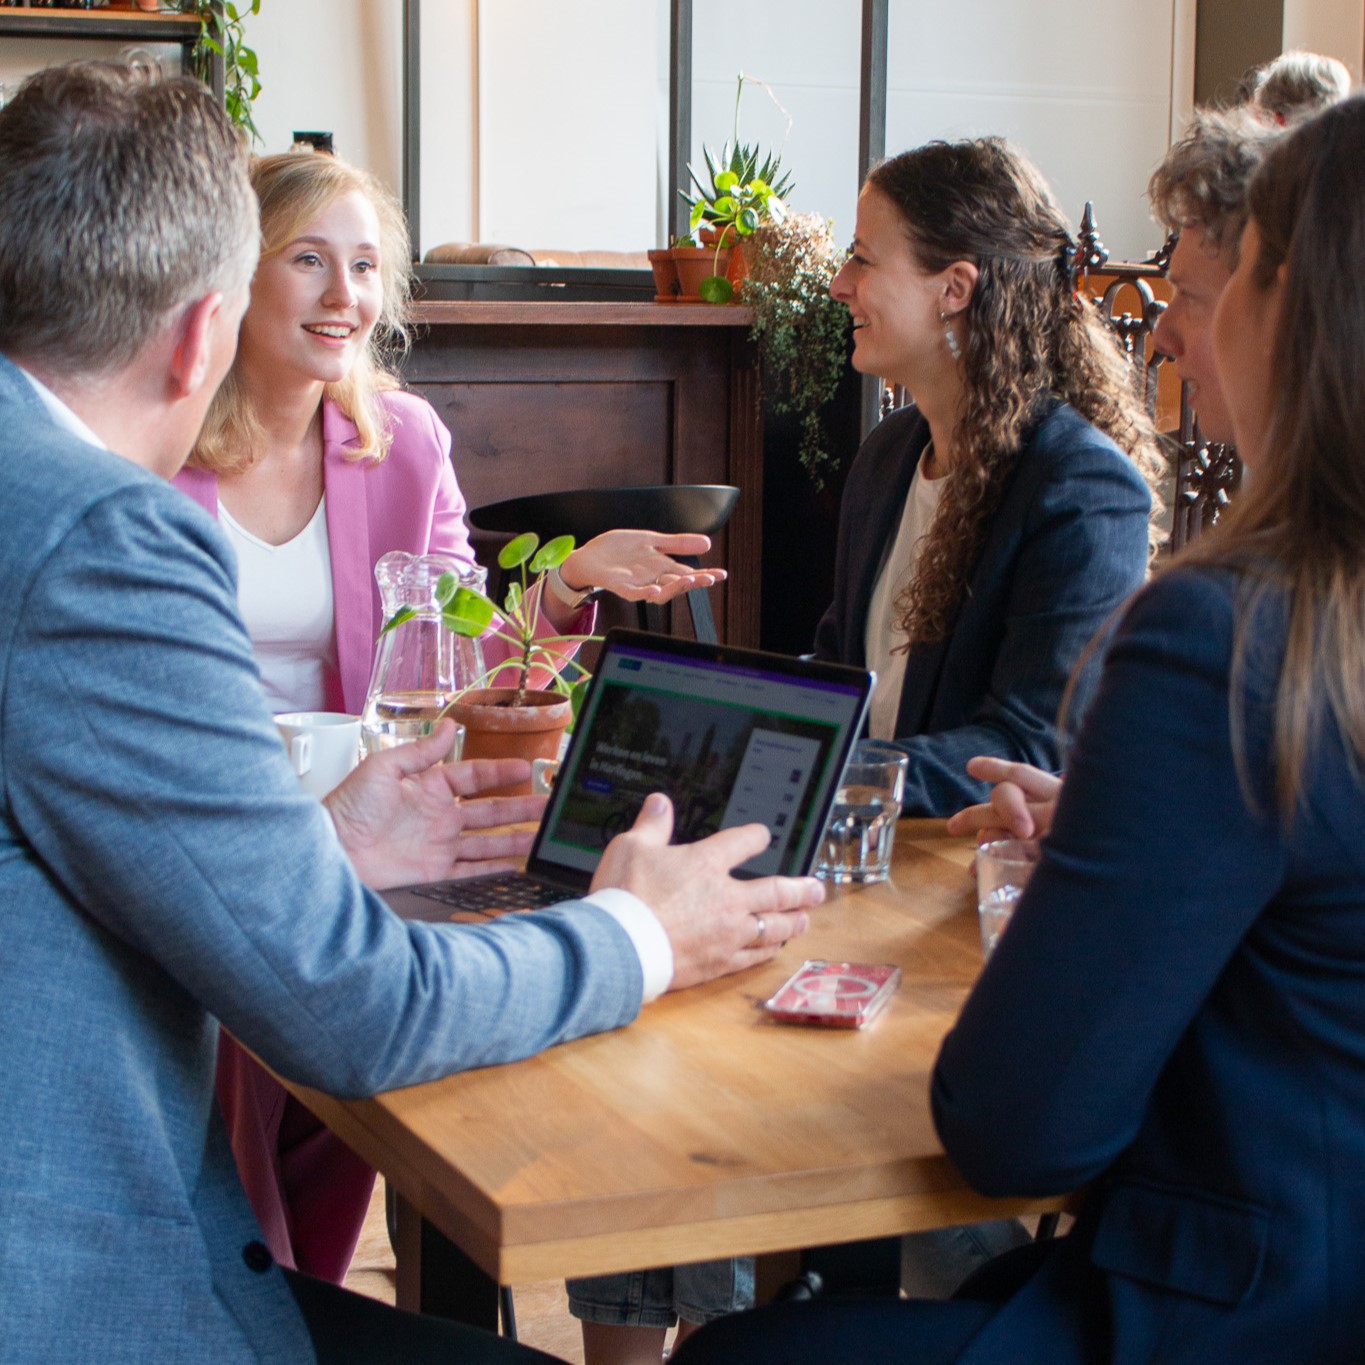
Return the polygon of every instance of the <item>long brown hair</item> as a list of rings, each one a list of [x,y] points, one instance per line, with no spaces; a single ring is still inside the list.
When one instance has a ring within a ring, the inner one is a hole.
[[[961,362],[965,390],[944,490],[912,580],[897,602],[901,628],[911,640],[937,640],[949,633],[1024,438],[1054,398],[1067,402],[1131,456],[1154,491],[1162,466],[1153,425],[1136,394],[1130,369],[1094,306],[1071,289],[1069,263],[1072,244],[1068,226],[1039,172],[1015,149],[998,137],[952,142],[935,141],[880,163],[866,180],[895,206],[918,264],[932,274],[962,259],[975,264],[979,273],[964,319]]]
[[[380,461],[387,455],[393,436],[378,397],[401,383],[385,362],[387,353],[407,347],[407,320],[412,278],[409,240],[402,208],[371,173],[325,154],[292,152],[252,159],[250,179],[260,203],[262,262],[278,254],[338,197],[353,191],[366,196],[376,212],[380,229],[379,271],[384,294],[381,313],[365,351],[342,382],[325,386],[324,396],[336,402],[357,427],[358,441],[347,450],[347,459]],[[249,468],[263,455],[263,434],[234,364],[212,403],[188,464],[223,474],[239,473]]]
[[[1288,638],[1276,688],[1273,749],[1276,797],[1282,818],[1291,818],[1302,788],[1303,771],[1329,712],[1356,755],[1365,760],[1365,458],[1360,449],[1365,423],[1365,102],[1359,96],[1332,107],[1298,127],[1268,153],[1251,184],[1248,204],[1261,241],[1252,279],[1263,289],[1282,271],[1281,306],[1271,351],[1276,386],[1262,449],[1270,453],[1219,526],[1188,548],[1180,562],[1228,565],[1242,575],[1233,674],[1233,742],[1247,791],[1240,701],[1257,612],[1269,595],[1284,596]]]

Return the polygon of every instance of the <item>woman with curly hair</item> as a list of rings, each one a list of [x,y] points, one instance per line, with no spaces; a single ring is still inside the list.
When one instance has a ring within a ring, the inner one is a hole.
[[[1037,170],[1003,140],[984,138],[928,144],[883,162],[870,172],[859,200],[855,243],[830,289],[853,315],[855,368],[903,387],[915,401],[882,422],[861,448],[845,487],[837,552],[835,599],[816,631],[817,654],[872,668],[879,674],[870,723],[872,737],[893,740],[911,756],[904,809],[910,814],[945,815],[982,798],[986,788],[964,774],[966,759],[984,753],[1055,770],[1062,764],[1056,714],[1083,648],[1113,610],[1142,582],[1149,556],[1150,484],[1160,464],[1153,427],[1134,390],[1128,365],[1094,307],[1070,288],[1072,243],[1066,222]],[[1094,668],[1081,668],[1074,698],[1079,710],[1093,689]]]

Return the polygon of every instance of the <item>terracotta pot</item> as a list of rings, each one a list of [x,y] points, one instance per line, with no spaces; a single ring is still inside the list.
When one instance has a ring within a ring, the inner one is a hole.
[[[727,225],[724,230],[725,236],[725,243],[730,252],[730,263],[726,276],[736,288],[749,274],[744,241],[737,238],[733,226]],[[714,248],[720,236],[719,229],[704,226],[698,229],[698,235],[704,244]]]
[[[730,248],[721,248],[718,257],[715,246],[673,247],[672,252],[679,276],[682,301],[697,302],[702,301],[698,291],[701,281],[714,275],[728,277]]]
[[[656,301],[665,302],[675,302],[680,291],[680,287],[676,265],[673,259],[671,250],[666,248],[648,250],[647,254],[653,271],[656,290]]]
[[[511,705],[517,689],[509,688],[470,689],[448,707],[447,713],[466,729],[462,754],[465,759],[521,757],[528,760],[557,757],[562,738],[572,718],[572,706],[568,698],[554,691],[528,691],[524,705]],[[482,796],[531,794],[532,787],[530,779],[523,783],[481,792]]]

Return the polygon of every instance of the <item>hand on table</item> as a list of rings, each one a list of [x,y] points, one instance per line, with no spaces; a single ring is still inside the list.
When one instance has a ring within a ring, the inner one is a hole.
[[[530,775],[530,765],[519,759],[443,763],[454,739],[452,722],[442,721],[429,737],[369,756],[325,800],[341,842],[362,882],[375,889],[510,869],[529,849],[534,831],[485,830],[539,819],[545,803],[544,796],[490,798],[465,802],[455,798],[474,796],[491,787],[525,781]]]
[[[742,881],[731,876],[731,869],[766,849],[771,835],[763,825],[753,824],[726,829],[690,845],[669,845],[673,829],[673,807],[667,797],[657,792],[648,797],[633,827],[609,843],[592,882],[592,888],[618,887],[631,891],[653,910],[668,935],[674,953],[674,975],[669,989],[679,989],[768,961],[790,939],[809,926],[804,910],[824,901],[824,887],[812,877],[768,877]]]
[[[685,533],[669,535],[646,530],[613,530],[596,537],[572,552],[559,571],[566,585],[576,591],[599,587],[627,601],[666,602],[686,591],[713,586],[726,579],[726,571],[718,568],[693,569],[670,557],[676,555],[700,556],[710,549],[711,541],[706,535]]]
[[[1003,838],[1041,838],[1049,833],[1063,779],[1027,764],[983,756],[970,759],[965,768],[972,777],[994,784],[989,801],[963,809],[949,818],[947,831],[954,836],[976,834],[980,843]]]

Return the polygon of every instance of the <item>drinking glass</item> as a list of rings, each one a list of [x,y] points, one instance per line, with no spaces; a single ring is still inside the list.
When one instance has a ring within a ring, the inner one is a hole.
[[[863,741],[856,745],[845,767],[823,837],[816,875],[835,884],[880,882],[889,876],[895,829],[900,812],[909,757],[891,745],[875,741]]]
[[[977,848],[976,859],[979,919],[984,954],[988,959],[1008,923],[1039,858],[1039,845],[1037,840],[1006,839],[986,843]]]

